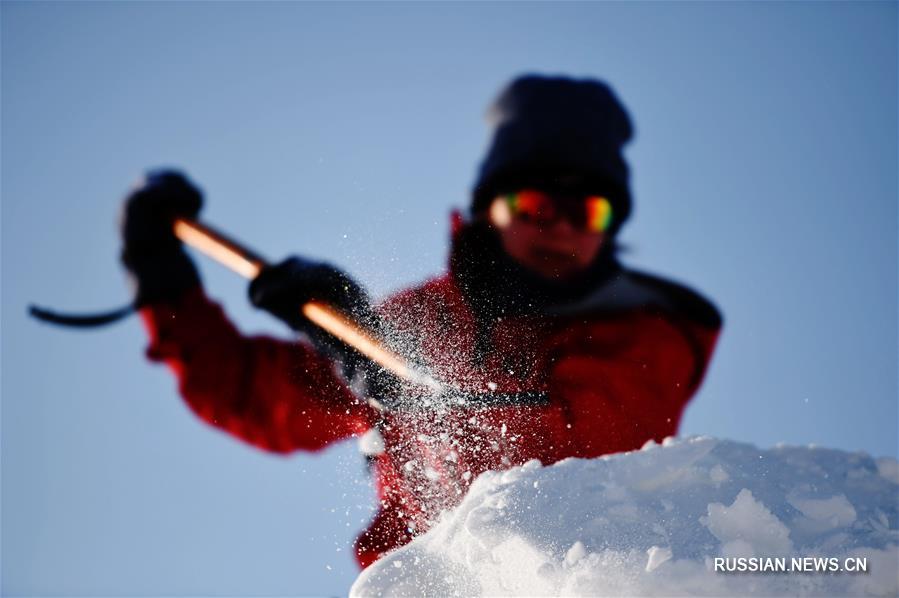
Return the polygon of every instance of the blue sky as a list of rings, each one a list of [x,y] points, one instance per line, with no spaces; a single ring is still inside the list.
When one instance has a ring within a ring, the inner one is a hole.
[[[204,217],[275,259],[295,252],[340,263],[379,297],[444,268],[450,209],[464,206],[488,137],[484,108],[511,76],[530,71],[600,77],[611,83],[632,114],[638,134],[628,150],[637,210],[622,234],[628,264],[687,282],[715,300],[725,314],[726,328],[705,384],[688,411],[681,433],[714,435],[759,444],[806,444],[897,455],[897,9],[895,2],[743,3],[40,3],[3,2],[2,21],[2,156],[0,163],[2,265],[2,592],[11,595],[342,595],[356,576],[348,546],[371,512],[371,491],[363,464],[351,442],[318,454],[282,458],[263,454],[203,425],[182,405],[169,372],[144,360],[145,335],[136,318],[102,331],[76,333],[39,325],[24,314],[28,302],[89,311],[126,302],[130,295],[118,265],[117,212],[127,187],[148,167],[171,164],[185,169],[207,193]],[[241,330],[287,336],[278,322],[249,308],[244,280],[198,257],[209,294],[221,301]]]

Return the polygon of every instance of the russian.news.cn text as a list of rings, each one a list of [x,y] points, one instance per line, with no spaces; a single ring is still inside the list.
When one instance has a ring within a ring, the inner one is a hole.
[[[726,573],[867,573],[867,557],[848,557],[844,558],[830,557],[714,557],[713,562],[714,571]]]

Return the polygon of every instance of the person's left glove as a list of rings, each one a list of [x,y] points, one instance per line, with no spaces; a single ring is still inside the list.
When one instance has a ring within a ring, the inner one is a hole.
[[[337,309],[382,342],[392,337],[388,332],[388,326],[375,312],[364,289],[344,272],[327,263],[312,261],[295,255],[278,264],[264,268],[248,287],[251,304],[274,315],[293,329],[305,334],[322,354],[340,363],[343,375],[355,389],[371,396],[382,397],[396,393],[398,379],[391,373],[305,318],[301,307],[310,300],[325,303]]]
[[[295,255],[278,264],[264,268],[250,284],[249,295],[253,305],[271,313],[296,331],[303,332],[320,348],[333,357],[340,357],[347,361],[348,347],[306,319],[301,309],[304,304],[310,301],[322,302],[336,308],[370,332],[378,333],[378,322],[364,289],[344,272],[327,263],[316,262]]]

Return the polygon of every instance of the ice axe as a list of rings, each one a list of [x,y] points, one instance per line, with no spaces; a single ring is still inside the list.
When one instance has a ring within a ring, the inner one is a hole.
[[[352,319],[329,305],[318,301],[310,301],[297,307],[309,321],[343,342],[401,379],[426,386],[434,390],[442,390],[442,385],[426,373],[420,372],[407,361],[392,351]],[[178,218],[173,223],[174,233],[183,242],[248,279],[254,279],[267,264],[261,256],[208,225],[187,218]],[[29,307],[30,313],[39,320],[73,327],[94,327],[116,321],[137,310],[133,304],[106,313],[91,315],[77,315],[59,314],[33,305]]]

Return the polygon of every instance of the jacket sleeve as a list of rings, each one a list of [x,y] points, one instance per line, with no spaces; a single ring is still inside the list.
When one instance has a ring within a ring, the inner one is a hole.
[[[677,433],[680,420],[686,406],[699,387],[718,335],[718,328],[699,329],[682,327],[678,322],[656,315],[645,314],[594,330],[577,338],[569,338],[551,371],[551,391],[568,413],[572,441],[581,457],[640,448],[650,438],[658,441]]]
[[[203,420],[259,448],[280,453],[287,453],[297,449],[318,450],[334,441],[365,432],[368,426],[365,407],[336,374],[330,361],[321,356],[308,344],[278,340],[266,337],[244,337],[228,320],[219,306],[207,298],[200,287],[196,287],[175,303],[146,306],[139,312],[151,338],[147,354],[152,361],[165,362],[177,376],[180,393],[190,408]]]

